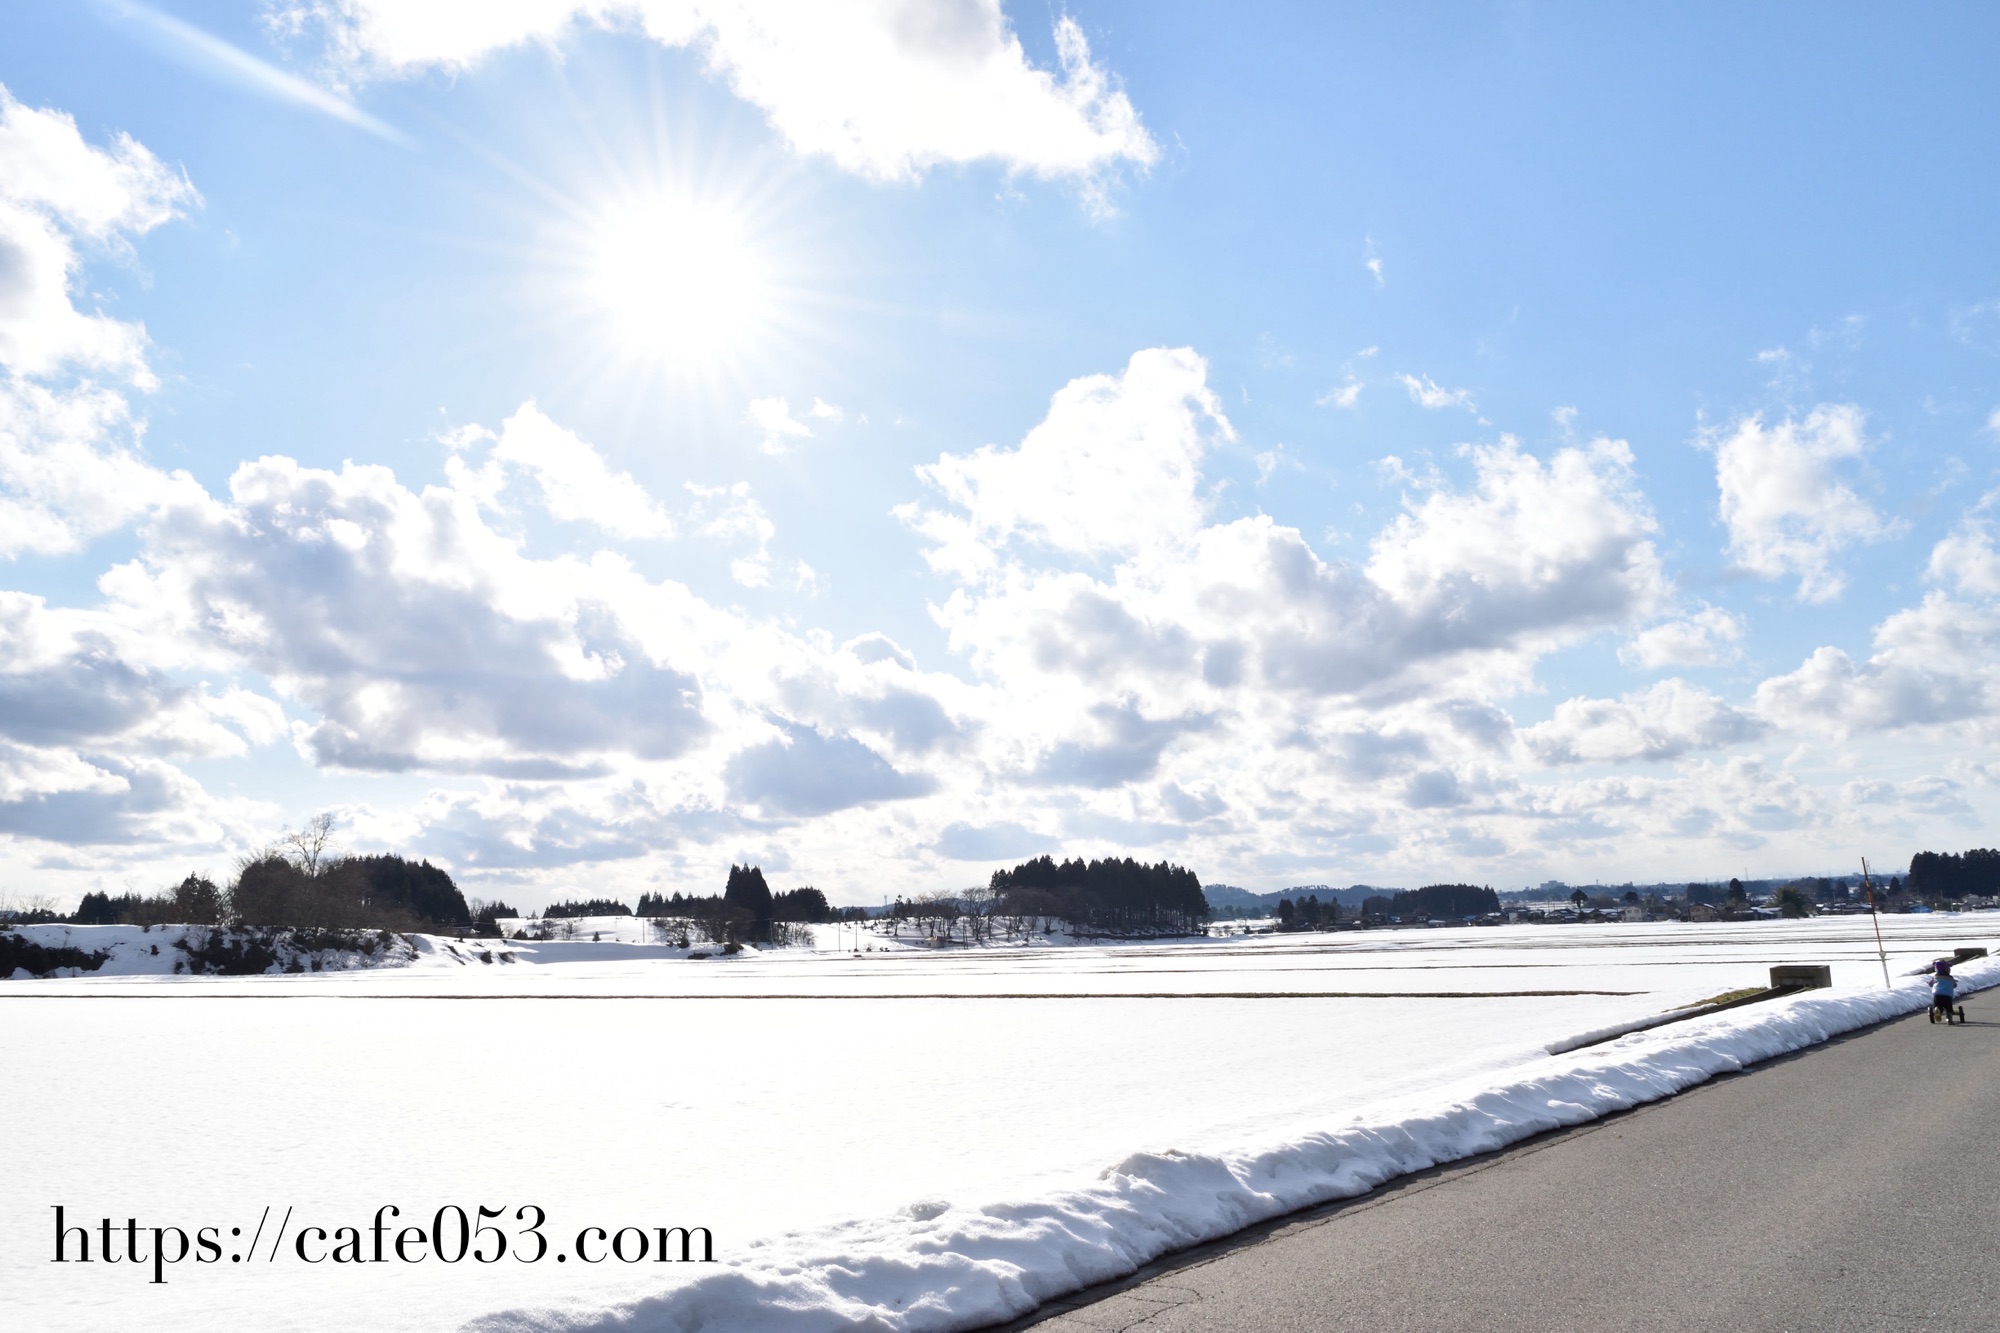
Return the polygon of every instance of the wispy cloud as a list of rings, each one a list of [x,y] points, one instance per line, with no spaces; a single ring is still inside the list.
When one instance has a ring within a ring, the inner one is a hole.
[[[366,112],[338,94],[289,73],[216,36],[171,15],[132,0],[99,0],[99,7],[113,22],[132,25],[151,43],[208,78],[272,99],[316,111],[402,147],[412,147],[411,141],[398,130]]]
[[[1428,377],[1419,377],[1408,374],[1400,374],[1396,377],[1407,389],[1413,402],[1427,409],[1435,410],[1451,407],[1461,407],[1471,411],[1477,411],[1470,391],[1466,389],[1447,390]]]
[[[763,431],[762,449],[767,454],[783,453],[797,440],[811,438],[814,433],[810,427],[795,417],[786,399],[781,396],[751,400],[747,410],[748,419]],[[811,415],[820,419],[839,419],[839,409],[816,398]]]

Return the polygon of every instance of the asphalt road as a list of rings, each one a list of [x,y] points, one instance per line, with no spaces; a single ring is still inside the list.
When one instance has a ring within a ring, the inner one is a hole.
[[[1923,1015],[1877,1027],[1592,1125],[1557,1132],[1159,1263],[1124,1283],[1078,1295],[1015,1325],[1046,1333],[1141,1329],[1148,1333],[1315,1330],[1508,1333],[1513,1330],[2000,1330],[2000,991],[1967,999],[1967,1026],[1931,1026]]]

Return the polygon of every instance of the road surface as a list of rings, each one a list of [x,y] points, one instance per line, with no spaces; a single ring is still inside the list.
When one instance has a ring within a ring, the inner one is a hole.
[[[1433,1333],[1544,1333],[1548,1330],[2000,1330],[2000,992],[1967,1000],[1968,1025],[1946,1029],[1917,1016],[1876,1027],[1588,1126],[1553,1133],[1154,1264],[1132,1279],[1060,1301],[1011,1326],[1043,1333],[1280,1333],[1285,1330]]]

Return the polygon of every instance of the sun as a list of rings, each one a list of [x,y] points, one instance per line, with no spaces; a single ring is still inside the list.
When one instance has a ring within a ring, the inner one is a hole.
[[[741,358],[772,320],[773,278],[744,218],[726,207],[661,192],[606,207],[591,225],[584,282],[586,299],[605,324],[611,352],[622,360],[641,362],[664,371],[700,374]]]

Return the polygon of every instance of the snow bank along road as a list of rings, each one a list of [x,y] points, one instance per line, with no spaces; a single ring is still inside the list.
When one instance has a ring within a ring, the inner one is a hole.
[[[510,1333],[768,1328],[933,1333],[989,1326],[1178,1250],[1561,1126],[1577,1125],[1923,1005],[1917,966],[1956,945],[1994,945],[2000,918],[1975,914],[1885,920],[1896,990],[1884,990],[1870,923],[1854,918],[1716,926],[1526,927],[1208,940],[1159,945],[863,954],[803,949],[695,963],[631,942],[525,944],[507,965],[423,947],[398,968],[233,978],[174,976],[147,945],[117,964],[168,973],[0,981],[0,1122],[15,1145],[0,1203],[0,1305],[48,1333],[106,1329],[415,1332],[473,1327]],[[382,1263],[190,1261],[153,1286],[127,1265],[49,1263],[55,1204],[72,1216],[220,1228],[318,1227],[365,1225],[384,1204],[422,1221],[445,1207],[546,1210],[550,1254],[538,1262]],[[1829,962],[1835,987],[1551,1055],[1566,1040],[1763,980],[1776,962]],[[582,1227],[711,1227],[719,1264],[565,1264]],[[1964,971],[2000,979],[2000,959]]]
[[[1965,1028],[1934,1027],[1918,1014],[1604,1120],[1468,1163],[1423,1174],[1209,1253],[1191,1253],[1147,1280],[1049,1307],[1035,1333],[1101,1333],[1138,1327],[1149,1333],[1212,1333],[1346,1330],[1503,1333],[1567,1329],[1771,1331],[2000,1328],[2000,1051],[2000,992],[1970,1000]]]

